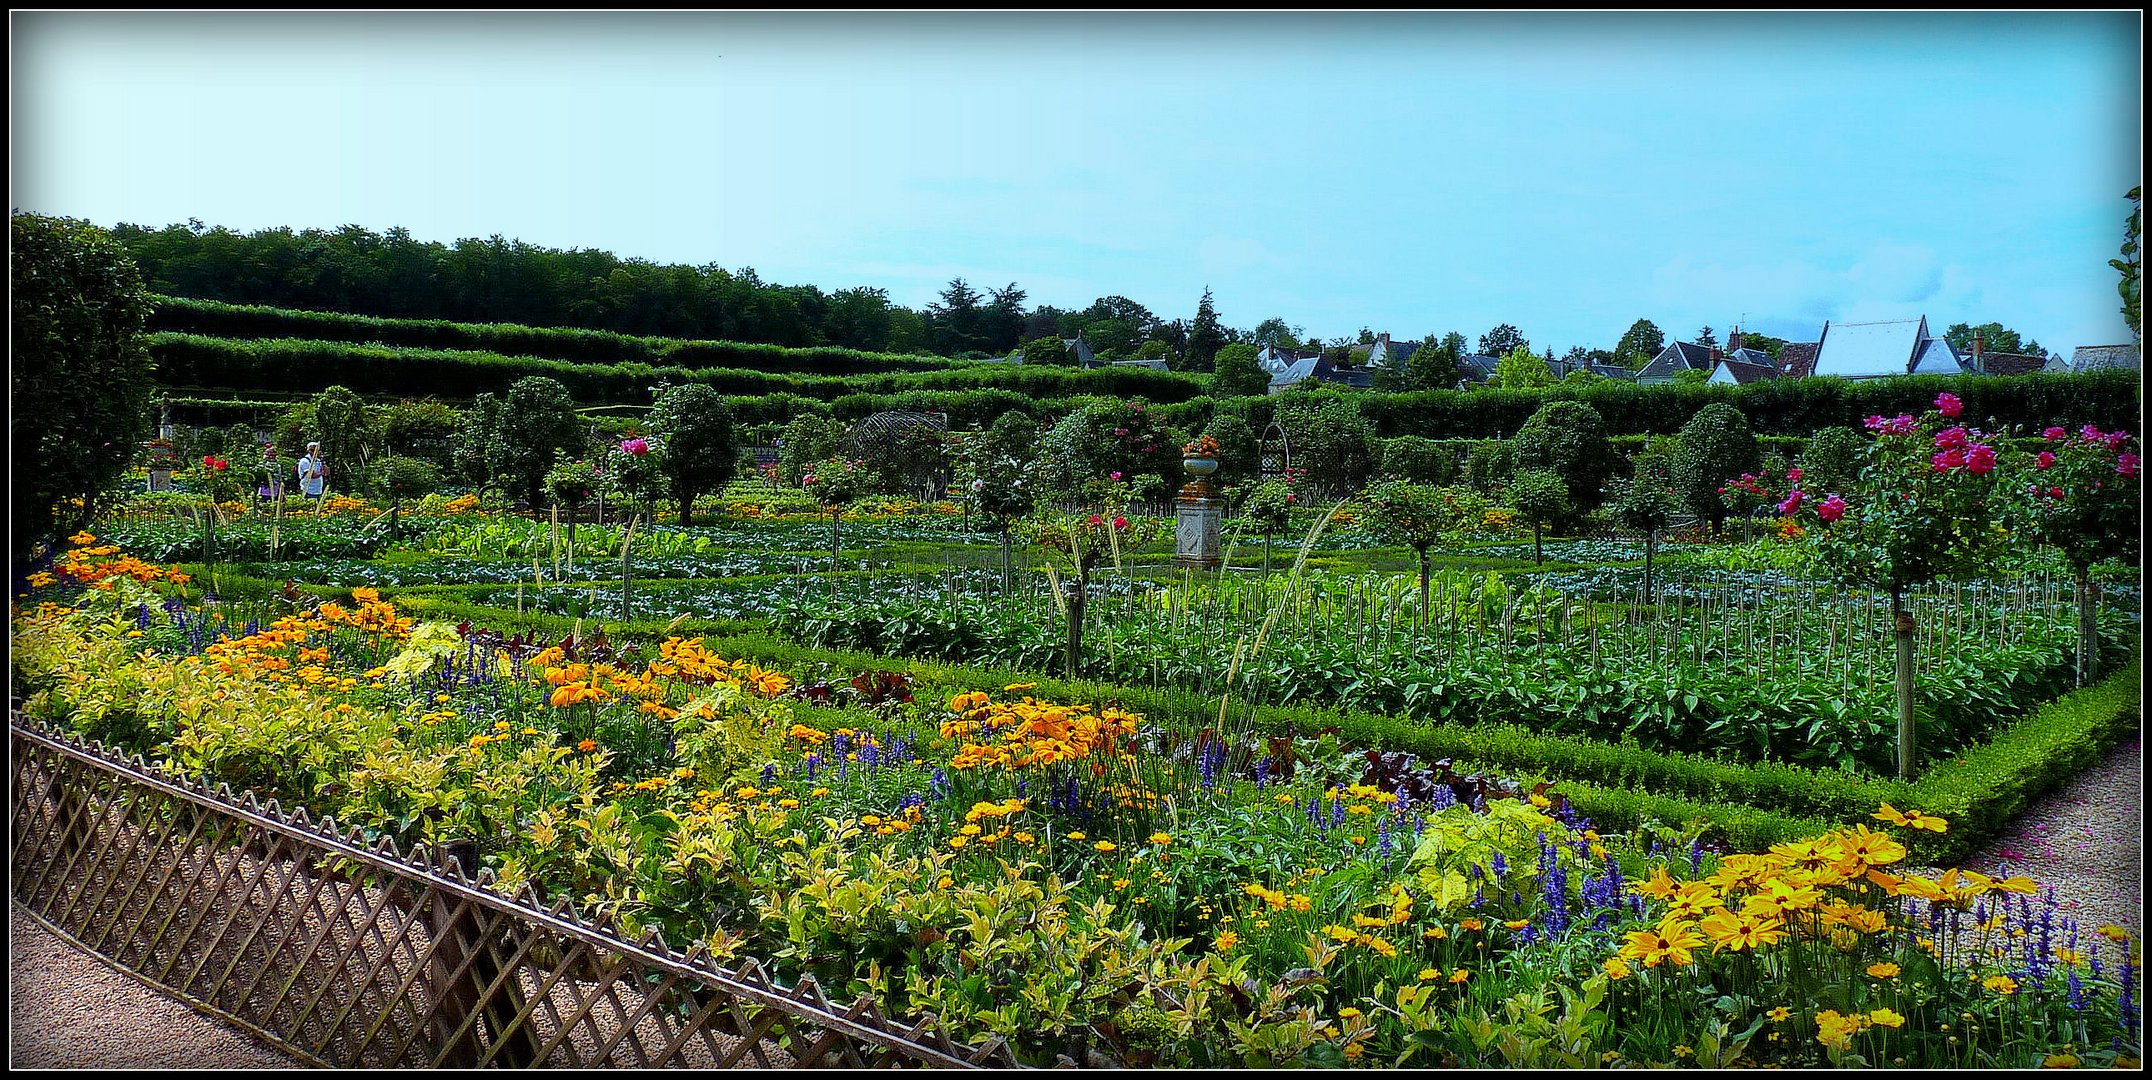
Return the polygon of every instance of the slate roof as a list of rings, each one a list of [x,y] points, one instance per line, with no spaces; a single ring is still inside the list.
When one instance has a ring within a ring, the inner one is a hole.
[[[1996,352],[1983,352],[1979,359],[1980,373],[1998,376],[2017,376],[2044,370],[2048,359],[2043,355]]]
[[[1308,379],[1330,382],[1361,389],[1369,388],[1372,384],[1372,372],[1360,367],[1340,368],[1319,353],[1294,362],[1283,372],[1273,375],[1269,388],[1269,393],[1278,393]]]
[[[1638,380],[1667,380],[1683,370],[1708,370],[1712,364],[1710,347],[1688,342],[1673,342],[1666,345],[1637,375]]]
[[[1937,340],[1929,332],[1925,316],[1909,320],[1889,320],[1861,323],[1825,323],[1812,373],[1821,377],[1874,378],[1912,374],[1957,374],[1964,369],[1946,343],[1936,349]]]
[[[1802,378],[1812,375],[1819,343],[1789,343],[1782,348],[1777,359],[1778,366],[1785,378]]]
[[[1728,382],[1743,385],[1782,377],[1779,368],[1766,357],[1765,362],[1755,363],[1729,358],[1723,358],[1714,369],[1707,381],[1717,383]],[[1745,349],[1738,352],[1751,353],[1755,351]]]
[[[2073,372],[2083,372],[2108,368],[2117,368],[2129,370],[2141,370],[2141,350],[2136,344],[2103,346],[2080,346],[2075,349],[2068,368]]]
[[[1931,339],[1926,341],[1916,359],[1908,370],[1909,374],[1939,374],[1952,375],[1966,373],[1967,367],[1956,355],[1954,347],[1942,339]]]
[[[1776,361],[1767,353],[1761,350],[1743,347],[1733,350],[1726,354],[1726,358],[1741,363],[1776,367]]]
[[[1594,373],[1607,378],[1626,380],[1632,380],[1636,377],[1636,373],[1627,368],[1614,365],[1588,364],[1585,366]]]
[[[1499,363],[1499,357],[1483,354],[1467,354],[1459,359],[1458,368],[1462,383],[1479,383],[1491,380]]]

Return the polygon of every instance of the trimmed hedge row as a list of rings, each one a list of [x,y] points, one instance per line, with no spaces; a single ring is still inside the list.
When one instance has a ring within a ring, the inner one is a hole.
[[[753,343],[648,337],[577,328],[538,327],[501,323],[467,323],[436,319],[398,319],[239,304],[170,296],[153,296],[149,330],[228,338],[293,338],[446,350],[471,350],[597,364],[631,362],[692,368],[749,368],[766,372],[832,375],[941,370],[963,363],[938,356],[871,353],[836,347],[795,348]]]
[[[1356,401],[1381,436],[1413,435],[1435,439],[1512,437],[1535,410],[1550,400],[1579,400],[1599,410],[1611,435],[1673,434],[1707,404],[1726,401],[1741,409],[1759,435],[1805,436],[1824,426],[1860,426],[1865,416],[1923,412],[1943,390],[1963,399],[1967,417],[1991,429],[2015,425],[2036,431],[2050,424],[2097,424],[2104,428],[2134,429],[2139,415],[2141,378],[2136,371],[2106,370],[2083,374],[2021,376],[1919,376],[1874,380],[1819,378],[1763,381],[1742,386],[1673,384],[1646,386],[1615,380],[1535,391],[1488,389],[1384,394],[1330,389],[1298,390],[1263,399],[1248,399],[1249,423],[1259,431],[1283,402],[1334,399]]]
[[[545,375],[561,381],[580,404],[646,403],[657,381],[698,382],[732,396],[791,395],[836,403],[839,415],[865,415],[884,407],[907,408],[953,402],[982,409],[988,401],[951,396],[987,392],[1002,395],[991,400],[1035,407],[1043,400],[1093,396],[1174,401],[1196,396],[1202,385],[1193,378],[1145,369],[1109,367],[1088,370],[1000,364],[974,365],[963,370],[843,378],[732,368],[690,368],[639,363],[593,364],[480,351],[409,348],[292,338],[247,340],[160,331],[147,337],[162,386],[225,387],[240,393],[314,393],[336,384],[373,397],[431,396],[465,401],[529,375]]]
[[[1452,759],[1464,766],[1547,775],[1586,813],[1607,828],[1629,828],[1650,817],[1673,822],[1703,821],[1735,848],[1749,851],[1866,820],[1882,802],[1944,816],[1954,824],[1947,835],[1918,837],[1917,855],[1940,863],[1960,861],[1984,844],[2031,801],[2060,786],[2139,729],[2141,641],[2130,664],[2102,681],[2049,702],[1958,759],[1936,764],[1916,782],[1772,763],[1745,765],[1703,757],[1538,733],[1511,724],[1470,727],[1431,726],[1367,713],[1284,706],[1239,707],[1231,713],[1268,735],[1334,730],[1350,745],[1409,751],[1424,760]],[[1184,691],[1149,689],[849,651],[808,648],[729,619],[679,623],[641,620],[609,624],[616,640],[639,634],[703,634],[711,650],[778,667],[800,679],[885,668],[906,671],[923,686],[994,692],[1014,681],[1036,682],[1041,697],[1074,702],[1113,700],[1158,719],[1209,725],[1219,716],[1217,699]],[[464,619],[564,634],[573,628],[573,619],[532,614],[518,616],[465,602],[443,586],[428,594],[402,590],[392,598],[422,617]]]

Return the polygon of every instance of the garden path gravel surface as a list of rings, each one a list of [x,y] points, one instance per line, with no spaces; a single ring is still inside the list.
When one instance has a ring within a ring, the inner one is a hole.
[[[11,899],[9,939],[9,1063],[10,1067],[288,1069],[302,1063],[236,1026],[210,1018],[118,972],[41,926]],[[2110,751],[2099,763],[2032,808],[1964,865],[1997,875],[2024,874],[2055,888],[2060,911],[2088,930],[2111,923],[2141,934],[2143,894],[2142,738]]]

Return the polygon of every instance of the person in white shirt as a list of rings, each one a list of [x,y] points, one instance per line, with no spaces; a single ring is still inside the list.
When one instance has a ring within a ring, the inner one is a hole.
[[[309,442],[307,448],[307,454],[298,460],[296,468],[302,493],[309,498],[322,498],[325,490],[326,462],[319,442]]]

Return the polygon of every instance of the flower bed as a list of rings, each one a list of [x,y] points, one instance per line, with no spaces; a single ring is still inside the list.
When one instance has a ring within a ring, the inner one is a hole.
[[[2136,1063],[2135,944],[2061,921],[2028,881],[1902,874],[1906,839],[1948,824],[1880,808],[1877,830],[1840,830],[1762,852],[1713,853],[1675,829],[1601,834],[1554,789],[1455,774],[1310,738],[1265,740],[1202,726],[1162,726],[1115,703],[1042,700],[1026,685],[949,693],[876,672],[783,671],[713,654],[698,640],[665,639],[631,651],[599,636],[550,644],[414,622],[368,590],[319,607],[217,619],[118,572],[20,615],[14,659],[30,709],[87,734],[410,841],[476,837],[504,889],[529,881],[640,927],[880,997],[894,1014],[939,1011],[958,1035],[1000,1031],[1034,1061],[1257,1066],[1362,1063],[1538,1066],[1672,1063],[2025,1067],[2046,1062]]]

